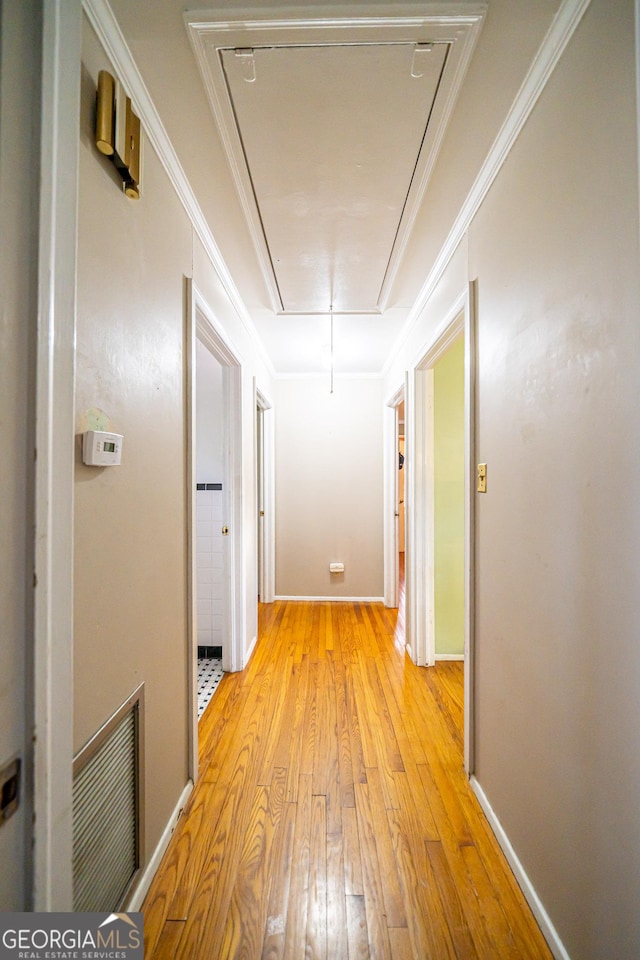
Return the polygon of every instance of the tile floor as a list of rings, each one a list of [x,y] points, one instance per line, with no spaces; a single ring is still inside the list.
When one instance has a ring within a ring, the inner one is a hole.
[[[201,718],[223,676],[222,663],[222,659],[204,658],[198,658],[198,675],[197,679],[198,693],[198,719]]]

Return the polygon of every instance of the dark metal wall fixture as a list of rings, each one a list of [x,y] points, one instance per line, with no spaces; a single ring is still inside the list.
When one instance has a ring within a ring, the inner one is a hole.
[[[95,139],[97,148],[105,155],[111,158],[121,177],[125,194],[132,199],[138,199],[141,194],[142,150],[142,135],[139,117],[133,112],[131,100],[126,94],[121,84],[106,71],[101,70],[98,78]]]

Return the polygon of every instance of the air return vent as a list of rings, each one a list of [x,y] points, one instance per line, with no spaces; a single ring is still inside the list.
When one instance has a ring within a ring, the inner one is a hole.
[[[75,912],[104,912],[117,910],[123,903],[140,866],[140,852],[142,844],[142,757],[141,753],[144,685],[141,685],[91,739],[73,760],[73,907]]]

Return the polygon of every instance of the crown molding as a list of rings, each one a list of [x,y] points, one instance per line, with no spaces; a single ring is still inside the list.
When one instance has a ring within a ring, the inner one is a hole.
[[[179,198],[236,313],[256,347],[271,376],[275,376],[275,370],[251,317],[230,273],[203,212],[128,46],[107,0],[83,0],[83,9],[100,42],[111,61],[118,76],[127,89],[144,128],[146,136],[159,158]]]
[[[407,340],[410,332],[422,313],[449,263],[497,176],[589,5],[592,0],[563,0],[559,9],[539,49],[507,116],[463,205],[421,289],[383,369],[383,375],[387,375]]]

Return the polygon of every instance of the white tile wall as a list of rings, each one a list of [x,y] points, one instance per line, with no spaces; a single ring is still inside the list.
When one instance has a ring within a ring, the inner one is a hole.
[[[223,492],[219,490],[196,490],[196,561],[197,639],[198,645],[211,646],[223,646],[222,624],[223,620],[223,553],[222,527],[223,523]]]

